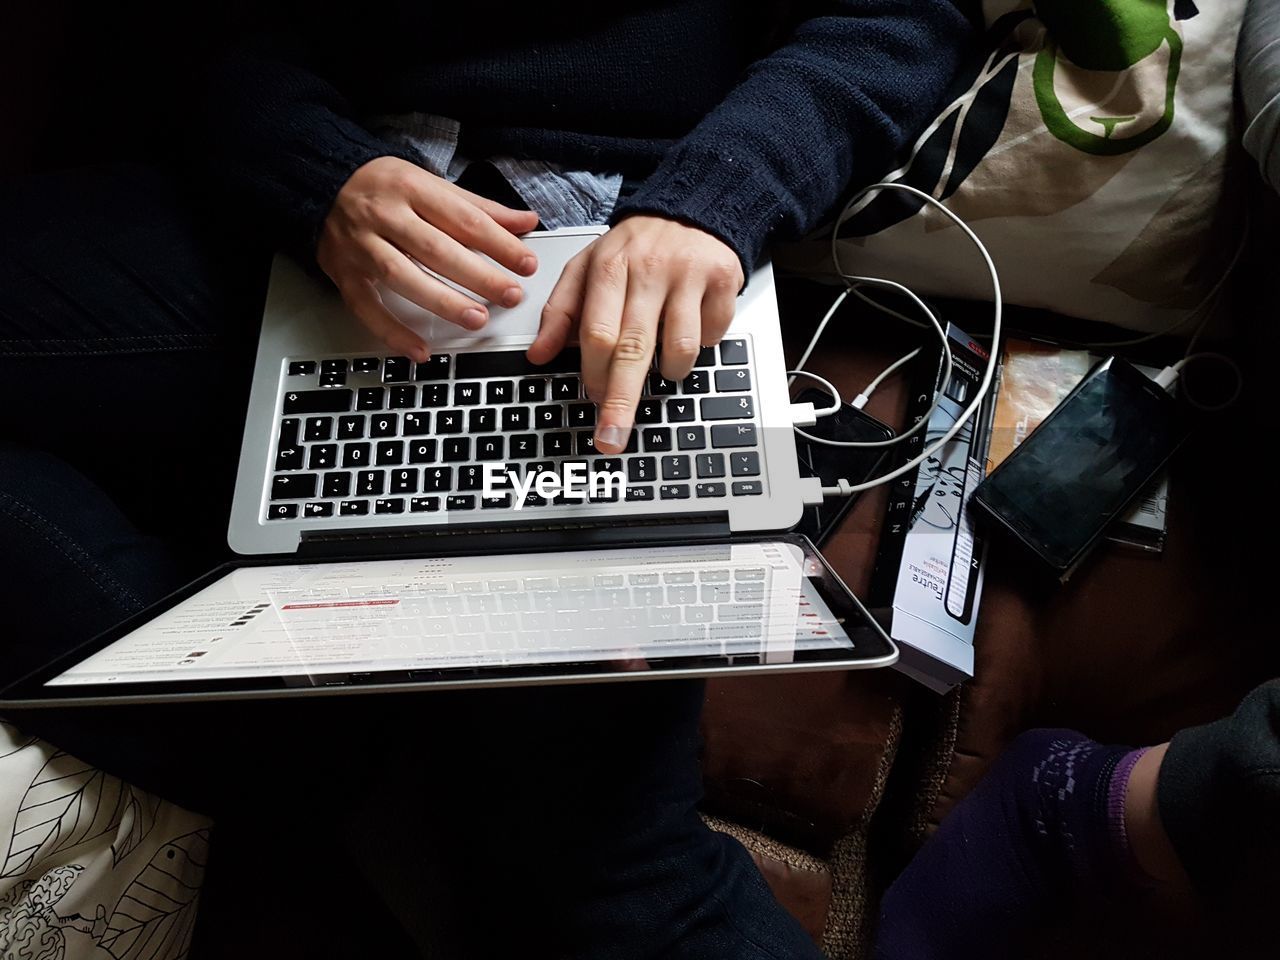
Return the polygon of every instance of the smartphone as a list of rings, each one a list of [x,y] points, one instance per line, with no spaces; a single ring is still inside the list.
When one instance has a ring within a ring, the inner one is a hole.
[[[834,447],[813,442],[797,433],[795,437],[801,476],[819,478],[826,485],[833,485],[842,477],[854,485],[877,476],[890,447]],[[849,404],[843,404],[835,413],[820,419],[815,426],[803,429],[813,436],[831,440],[867,442],[891,440],[895,434],[888,426]],[[857,499],[857,495],[849,497],[830,498],[821,505],[807,507],[795,531],[806,536],[816,545],[821,545],[840,523]],[[831,394],[817,389],[806,389],[795,398],[797,402],[810,402],[820,409],[830,405]]]
[[[1100,362],[1021,445],[1008,456],[974,492],[970,508],[1003,528],[1064,577],[1071,572],[1102,536],[1109,524],[1140,494],[1190,432],[1190,416],[1183,404],[1126,361],[1113,357]]]

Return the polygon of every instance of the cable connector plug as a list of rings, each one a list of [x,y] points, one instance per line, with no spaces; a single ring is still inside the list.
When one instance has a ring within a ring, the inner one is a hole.
[[[838,479],[834,486],[822,487],[822,496],[825,498],[835,497],[844,498],[851,497],[857,492],[851,484],[845,479]]]
[[[1180,371],[1176,365],[1172,366],[1166,366],[1154,379],[1155,383],[1167,392],[1171,392],[1180,375]]]
[[[817,416],[814,404],[807,402],[795,403],[794,401],[791,405],[791,414],[793,427],[811,427],[817,424]]]

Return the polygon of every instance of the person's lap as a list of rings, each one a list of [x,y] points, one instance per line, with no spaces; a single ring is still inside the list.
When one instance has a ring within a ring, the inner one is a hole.
[[[385,803],[369,785],[398,779],[417,784],[431,817],[386,826],[410,834],[432,822],[486,865],[472,881],[542,932],[546,956],[817,956],[801,929],[778,909],[742,847],[705,829],[695,809],[700,793],[697,728],[701,683],[645,683],[603,688],[562,688],[274,703],[28,713],[17,721],[74,753],[162,795],[273,841],[312,845],[353,812],[377,818]],[[23,612],[0,659],[0,680],[91,637],[219,560],[267,256],[247,246],[208,204],[162,174],[133,169],[60,174],[0,191],[0,374],[18,400],[0,412],[0,519],[5,568],[0,603]]]

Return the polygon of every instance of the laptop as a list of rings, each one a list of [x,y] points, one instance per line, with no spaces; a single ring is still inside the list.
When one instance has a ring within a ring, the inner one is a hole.
[[[753,273],[722,343],[703,349],[690,376],[677,383],[651,371],[626,452],[608,457],[594,450],[595,409],[582,392],[576,347],[538,368],[525,359],[544,305],[564,265],[603,229],[571,228],[528,236],[541,265],[517,308],[491,307],[491,321],[480,333],[463,330],[386,291],[386,304],[432,344],[428,362],[391,355],[348,314],[335,292],[283,255],[272,266],[227,537],[239,558],[0,693],[0,707],[253,698],[877,667],[893,664],[898,653],[881,626],[804,538],[786,534],[821,491],[799,475],[792,425],[812,421],[812,410],[789,401],[773,275],[768,265]]]

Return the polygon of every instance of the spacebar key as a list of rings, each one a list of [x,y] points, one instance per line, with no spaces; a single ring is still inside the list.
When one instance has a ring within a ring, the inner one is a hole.
[[[352,409],[353,391],[349,389],[323,389],[307,391],[294,391],[284,394],[283,414],[300,414],[345,412]]]
[[[580,372],[581,366],[580,350],[567,347],[547,364],[537,365],[529,361],[524,350],[485,352],[457,353],[455,361],[455,380],[487,378],[548,375]]]

